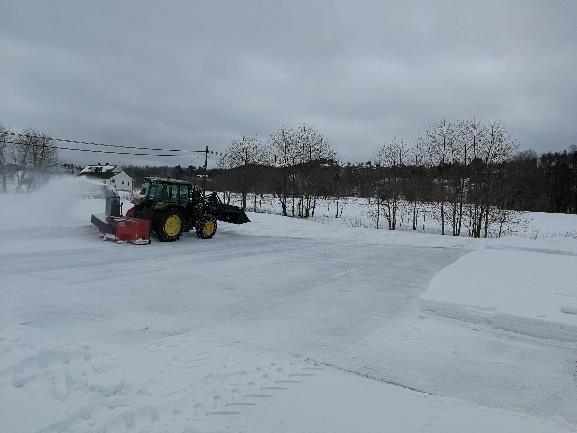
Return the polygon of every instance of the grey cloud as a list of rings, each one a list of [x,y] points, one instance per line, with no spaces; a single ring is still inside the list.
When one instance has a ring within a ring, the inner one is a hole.
[[[0,69],[0,122],[15,129],[34,127],[56,136],[124,143],[188,148],[208,145],[219,150],[241,134],[267,135],[279,126],[312,122],[328,137],[344,160],[368,160],[380,143],[397,135],[412,142],[429,123],[442,119],[482,118],[503,120],[523,146],[541,151],[563,149],[577,142],[577,82],[574,75],[577,68],[577,4],[572,1],[514,1],[366,2],[326,1],[80,2],[76,1],[34,2],[1,0],[0,51],[3,60]],[[85,159],[83,154],[65,157]]]

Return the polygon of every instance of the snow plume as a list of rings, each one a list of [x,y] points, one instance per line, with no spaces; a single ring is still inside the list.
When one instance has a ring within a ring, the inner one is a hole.
[[[30,193],[10,194],[10,200],[4,200],[0,210],[0,227],[9,227],[13,230],[19,227],[68,227],[89,224],[91,213],[103,213],[105,205],[102,194],[102,184],[96,181],[80,177],[62,175],[50,178],[46,183]]]

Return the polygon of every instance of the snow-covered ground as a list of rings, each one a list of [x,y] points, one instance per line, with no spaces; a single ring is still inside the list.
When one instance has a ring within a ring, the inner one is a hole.
[[[86,198],[86,187],[73,180],[61,180],[32,195],[0,195],[0,431],[19,432],[344,432],[568,432],[577,429],[577,315],[571,313],[576,297],[571,270],[577,269],[576,241],[567,236],[523,237],[481,240],[353,227],[327,219],[315,222],[251,213],[252,223],[240,226],[221,224],[215,238],[206,242],[188,233],[177,243],[136,246],[102,242],[88,222],[92,212],[102,212],[102,200]],[[573,217],[559,232],[576,231],[577,221]]]
[[[514,212],[502,226],[503,236],[534,239],[563,238],[577,239],[577,219],[576,215],[558,214],[551,214],[539,212]],[[376,228],[376,202],[365,198],[349,197],[343,198],[318,198],[314,215],[310,220],[327,224],[343,224],[350,227]],[[417,205],[417,224],[414,232],[428,234],[442,234],[439,218],[439,205],[430,203]],[[247,208],[258,212],[281,215],[280,201],[272,195],[257,196],[256,207],[254,201],[254,195],[250,194],[247,201]],[[413,231],[412,223],[413,213],[413,204],[400,200],[397,218],[397,231]],[[490,226],[488,233],[489,238],[498,237],[499,225],[494,221]],[[450,204],[446,204],[446,223],[445,232],[451,234],[450,217]],[[387,222],[384,215],[385,211],[381,209],[379,229],[387,230]],[[469,220],[465,213],[461,237],[467,237]],[[242,197],[238,194],[232,194],[230,203],[240,205]],[[292,203],[289,198],[287,211],[290,216],[292,210]],[[295,201],[295,213],[298,214],[298,201]],[[335,218],[338,210],[339,217]]]
[[[437,274],[422,297],[429,308],[435,312],[459,319],[485,322],[501,328],[530,334],[537,337],[561,340],[577,341],[577,283],[574,278],[577,267],[577,255],[564,253],[551,253],[486,249],[473,252],[463,257]]]

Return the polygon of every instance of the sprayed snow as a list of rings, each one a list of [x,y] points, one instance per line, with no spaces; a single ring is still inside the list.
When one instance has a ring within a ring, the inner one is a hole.
[[[82,177],[65,176],[53,177],[43,186],[29,193],[17,194],[7,194],[2,197],[2,206],[0,206],[0,220],[4,225],[5,229],[13,230],[18,228],[49,227],[71,227],[85,225],[87,212],[92,213],[91,211],[102,212],[104,201],[98,198],[88,199],[90,197],[97,197],[101,195],[102,183]]]

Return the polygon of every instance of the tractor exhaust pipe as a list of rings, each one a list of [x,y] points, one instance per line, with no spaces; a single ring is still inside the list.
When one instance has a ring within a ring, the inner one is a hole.
[[[104,186],[105,195],[106,199],[105,210],[105,215],[108,217],[118,217],[122,216],[122,211],[121,206],[122,208],[120,197],[116,191],[106,186]]]

